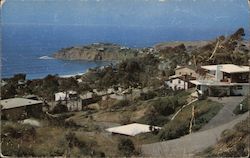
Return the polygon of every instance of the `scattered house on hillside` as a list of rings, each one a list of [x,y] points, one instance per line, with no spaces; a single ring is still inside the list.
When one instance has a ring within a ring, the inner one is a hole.
[[[182,76],[187,75],[197,78],[198,76],[198,75],[195,70],[196,69],[190,66],[177,66],[177,68],[175,70],[175,75],[177,75]]]
[[[215,96],[225,96],[244,95],[248,95],[250,86],[249,81],[249,66],[240,66],[232,64],[223,64],[221,65],[213,65],[201,66],[202,69],[206,72],[203,77],[203,78],[197,80],[191,81],[192,83],[196,85],[198,94],[202,95]]]
[[[68,91],[67,93],[65,92],[61,92],[55,93],[55,101],[60,101],[69,100],[73,98],[76,98],[77,96],[77,92],[75,91]]]
[[[192,79],[196,79],[190,76],[172,76],[167,80],[166,79],[165,83],[167,87],[172,89],[173,90],[186,90],[190,88],[195,87],[195,85],[189,81]]]
[[[78,79],[77,80],[78,83],[82,83],[84,81],[80,78]]]
[[[82,107],[86,106],[90,104],[98,102],[100,99],[101,101],[101,97],[100,97],[96,95],[94,95],[96,94],[92,92],[88,92],[83,95],[81,95],[79,96],[81,100]]]
[[[121,94],[110,94],[109,97],[110,98],[118,100],[125,100],[126,98],[126,96]],[[104,97],[103,100],[105,100]]]
[[[130,124],[116,127],[109,128],[105,130],[114,134],[119,134],[129,136],[133,136],[137,135],[141,133],[144,133],[151,132],[150,127],[150,125],[141,124],[137,123],[132,123],[134,124]],[[154,126],[151,128],[159,130],[162,128],[160,127]]]
[[[2,87],[8,84],[7,83],[7,82],[3,80],[1,80],[1,85],[0,83],[1,87]]]
[[[39,117],[42,113],[42,109],[43,103],[42,101],[34,100],[23,98],[12,98],[10,99],[1,100],[0,102],[2,115],[2,116],[10,120],[16,120],[21,119],[27,117]]]
[[[97,51],[103,52],[105,49],[102,47],[96,49],[99,50]]]

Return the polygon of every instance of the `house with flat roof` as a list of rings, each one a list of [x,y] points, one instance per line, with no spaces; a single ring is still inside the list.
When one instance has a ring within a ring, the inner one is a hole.
[[[21,119],[27,117],[39,117],[42,113],[42,108],[43,102],[41,101],[29,99],[23,98],[12,98],[8,99],[0,100],[0,101],[2,116],[10,120],[16,120]]]
[[[250,86],[249,81],[249,66],[240,66],[232,64],[223,64],[219,65],[213,65],[201,66],[201,68],[205,70],[206,74],[202,77],[196,80],[190,81],[197,86],[197,92],[202,95],[204,94],[210,96],[228,96],[241,95],[245,95],[249,94],[249,90]]]
[[[131,124],[126,125],[115,127],[114,127],[106,129],[106,131],[110,132],[114,134],[117,134],[129,136],[133,136],[137,135],[141,133],[144,133],[151,132],[150,127],[150,125],[141,124],[137,123],[133,123]],[[158,130],[162,128],[161,127],[153,126],[153,128]]]

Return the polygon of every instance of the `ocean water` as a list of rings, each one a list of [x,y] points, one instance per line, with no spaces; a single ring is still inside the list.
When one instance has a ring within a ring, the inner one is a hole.
[[[85,72],[88,68],[110,64],[107,62],[83,61],[70,61],[58,60],[51,58],[52,54],[62,48],[73,46],[90,44],[96,42],[109,42],[131,47],[150,47],[159,42],[172,41],[184,41],[207,40],[213,39],[220,35],[227,35],[232,33],[240,27],[246,28],[246,39],[249,39],[250,12],[246,1],[242,0],[167,0],[163,1],[153,0],[89,0],[61,0],[60,2],[51,0],[43,0],[39,1],[31,0],[8,0],[1,10],[1,33],[2,37],[1,68],[1,73],[2,77],[10,77],[17,73],[26,73],[28,78],[39,78],[44,77],[49,74],[54,74],[65,75],[81,73]]]

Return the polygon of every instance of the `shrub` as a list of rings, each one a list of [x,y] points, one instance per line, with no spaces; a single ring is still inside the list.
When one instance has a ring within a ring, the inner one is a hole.
[[[17,157],[22,157],[35,156],[34,151],[32,147],[28,147],[20,143],[16,140],[10,139],[8,140],[4,139],[2,145],[1,143],[2,154],[6,156]]]
[[[121,100],[116,103],[115,103],[114,107],[116,108],[120,108],[130,106],[130,101],[126,99],[125,100]]]
[[[170,122],[164,126],[165,127],[161,130],[160,131],[158,135],[160,140],[165,140],[174,139],[184,135],[188,133],[189,127],[189,122],[188,120],[184,122],[174,121]]]
[[[141,93],[141,94],[139,98],[141,100],[146,100],[153,99],[156,95],[157,94],[151,91],[150,91],[146,93]]]
[[[168,99],[160,99],[156,101],[153,104],[153,106],[157,112],[158,113],[164,116],[167,116],[173,113],[174,113],[175,109],[174,110],[175,103],[171,101],[173,100]]]
[[[65,138],[68,142],[69,147],[72,148],[75,146],[77,147],[84,148],[86,147],[86,143],[84,141],[80,141],[76,136],[75,133],[71,132],[68,132],[65,136]]]
[[[189,133],[189,127],[191,118],[192,110],[192,106],[190,105],[182,109],[182,110],[176,117],[176,118],[164,126],[164,128],[159,132],[158,136],[160,140],[165,140],[177,138],[186,134]],[[207,100],[202,100],[204,101],[198,101],[192,104],[195,108],[195,124],[192,128],[192,131],[198,130],[214,116],[216,115],[222,106],[218,103]]]
[[[121,138],[118,144],[118,149],[123,155],[128,156],[132,156],[135,152],[135,148],[134,144],[130,139],[126,138],[122,138],[122,140]]]
[[[55,114],[68,112],[68,109],[66,105],[59,103],[53,108],[52,113]]]
[[[122,114],[119,119],[120,119],[120,123],[124,125],[131,123],[131,115],[129,114]]]
[[[4,136],[9,136],[16,139],[23,137],[30,137],[30,136],[34,137],[36,134],[36,129],[32,126],[25,124],[26,125],[18,124],[16,125],[12,124],[8,124],[2,127],[2,135],[0,136],[6,135]]]
[[[248,98],[246,98],[234,109],[233,113],[237,115],[240,114],[242,114],[248,111],[249,109]],[[242,104],[242,109],[240,109],[240,107]]]
[[[153,109],[149,111],[149,113],[138,120],[137,121],[141,123],[147,124],[155,126],[162,126],[166,124],[169,120],[170,119],[166,116],[160,115],[156,112],[157,111]]]

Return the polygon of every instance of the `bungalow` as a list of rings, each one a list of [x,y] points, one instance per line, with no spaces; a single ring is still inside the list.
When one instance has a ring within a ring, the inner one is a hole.
[[[198,94],[202,95],[215,96],[225,96],[244,95],[248,95],[250,86],[249,81],[249,66],[240,66],[232,64],[224,64],[220,65],[212,65],[202,66],[200,67],[206,71],[206,73],[202,79],[198,80],[191,81],[192,83],[196,85]]]
[[[75,91],[68,91],[67,93],[65,92],[61,92],[55,93],[55,101],[61,101],[68,100],[77,96],[77,92]]]
[[[182,89],[186,90],[190,88],[194,87],[194,84],[190,82],[190,79],[194,79],[190,76],[191,77],[183,76],[175,76],[170,77],[167,81],[166,79],[165,83],[167,87],[172,89],[175,90],[182,90]]]
[[[4,117],[10,120],[17,120],[26,117],[39,117],[42,112],[42,108],[43,102],[41,101],[28,99],[22,98],[12,98],[10,99],[1,100],[0,102],[2,115],[2,117]]]
[[[134,123],[126,125],[115,127],[114,127],[106,129],[106,131],[111,132],[113,134],[117,134],[129,136],[135,136],[141,133],[146,133],[151,132],[151,128],[150,125],[141,124],[137,123]],[[152,126],[153,129],[159,130],[162,128],[157,126]]]
[[[96,95],[96,94],[92,92],[88,92],[83,95],[81,95],[79,96],[81,101],[82,107],[83,110],[83,106],[84,107],[90,104],[98,102],[100,99],[101,101],[101,97]]]

